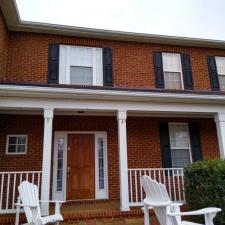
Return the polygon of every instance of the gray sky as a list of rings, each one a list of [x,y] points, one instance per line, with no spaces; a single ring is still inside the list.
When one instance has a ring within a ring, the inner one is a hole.
[[[17,0],[17,2],[21,18],[23,20],[76,26],[94,28],[144,33],[201,38],[207,38],[212,39],[225,40],[225,0]]]

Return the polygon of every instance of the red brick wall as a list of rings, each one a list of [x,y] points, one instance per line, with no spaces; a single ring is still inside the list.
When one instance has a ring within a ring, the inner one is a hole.
[[[171,118],[133,117],[128,117],[127,124],[128,146],[128,162],[129,168],[142,168],[161,167],[161,158],[158,125],[160,121],[183,122],[197,121],[199,123],[201,138],[201,143],[204,160],[205,159],[219,158],[219,151],[215,124],[213,119],[189,119],[183,118],[179,119]],[[26,115],[22,116],[8,115],[1,115],[0,118],[0,171],[7,170],[41,170],[42,159],[43,125],[44,122],[42,116],[30,116]],[[109,197],[115,199],[119,198],[119,173],[118,150],[117,127],[116,117],[98,117],[92,116],[88,117],[82,116],[55,116],[53,130],[56,131],[106,131],[108,140],[108,166],[109,188]],[[28,134],[28,148],[27,155],[5,155],[6,134]]]
[[[157,51],[185,52],[191,55],[192,68],[193,74],[194,86],[196,90],[211,90],[207,63],[207,55],[218,55],[225,56],[225,51],[206,48],[181,47],[143,43],[105,40],[85,38],[71,37],[42,34],[37,34],[17,32],[10,32],[9,45],[9,50],[7,76],[7,80],[28,82],[47,83],[47,67],[48,43],[52,42],[56,42],[64,44],[104,47],[113,47],[113,59],[114,81],[115,86],[134,87],[154,88],[155,86],[154,70],[152,52]]]
[[[8,46],[8,33],[4,19],[2,15],[1,9],[0,11],[0,79],[3,79],[6,75],[7,64]]]
[[[16,171],[16,170],[20,171],[41,170],[42,163],[41,161],[42,157],[43,135],[43,125],[44,121],[42,116],[24,115],[0,115],[0,171]],[[6,141],[7,135],[11,134],[23,134],[28,135],[27,154],[23,155],[5,155],[6,149]]]

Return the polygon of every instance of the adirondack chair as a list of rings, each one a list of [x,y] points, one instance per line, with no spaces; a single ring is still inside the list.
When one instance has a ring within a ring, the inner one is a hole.
[[[42,217],[41,214],[39,197],[38,190],[37,186],[27,181],[23,181],[18,187],[19,193],[18,202],[14,205],[16,205],[16,218],[15,225],[19,225],[19,218],[20,208],[23,206],[27,221],[26,225],[42,225],[50,223],[54,223],[58,225],[59,221],[63,221],[63,217],[60,213],[61,201],[47,201],[50,202],[54,202],[55,204],[55,213],[54,215],[46,216]]]
[[[183,204],[177,203],[172,203],[170,199],[167,191],[165,185],[161,184],[154,180],[153,180],[148,176],[142,176],[142,185],[146,195],[146,197],[144,200],[144,221],[145,225],[150,225],[149,214],[149,209],[151,208],[153,209],[160,224],[161,225],[199,225],[201,224],[181,220],[181,216],[187,216],[204,215],[205,219],[205,225],[213,225],[213,219],[216,215],[216,214],[222,210],[219,208],[205,208],[200,210],[185,212],[180,212],[180,206]]]

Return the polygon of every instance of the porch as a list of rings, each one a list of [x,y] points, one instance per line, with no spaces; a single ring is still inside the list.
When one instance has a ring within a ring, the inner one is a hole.
[[[183,169],[164,165],[169,162],[163,154],[160,133],[159,123],[179,123],[186,124],[193,123],[198,124],[200,134],[202,155],[203,159],[224,158],[225,142],[225,107],[212,105],[206,102],[200,105],[196,102],[181,102],[177,96],[176,103],[158,102],[153,101],[147,102],[147,96],[143,102],[114,100],[95,100],[92,95],[90,100],[74,99],[38,98],[27,97],[21,98],[3,97],[0,103],[2,129],[0,141],[1,149],[1,163],[0,168],[2,172],[1,183],[1,209],[7,211],[14,210],[13,205],[17,197],[17,187],[20,180],[19,175],[15,177],[15,171],[19,173],[23,172],[31,174],[20,179],[32,179],[32,174],[40,174],[38,178],[33,178],[39,186],[41,200],[56,199],[70,201],[86,199],[86,197],[73,196],[68,198],[68,188],[74,179],[69,180],[68,176],[76,174],[67,167],[68,160],[75,157],[67,157],[71,147],[68,143],[77,142],[81,140],[91,145],[90,158],[94,158],[87,176],[94,178],[88,192],[92,200],[120,200],[120,211],[128,211],[136,206],[140,206],[144,196],[141,186],[141,176],[146,174],[165,184],[171,197],[175,201],[185,201]],[[6,154],[7,135],[28,134],[27,154]],[[44,214],[50,213],[48,204],[42,204],[42,210]],[[73,191],[77,188],[76,184],[70,187]],[[86,179],[85,184],[90,183],[91,179]],[[23,101],[23,108],[19,107]]]

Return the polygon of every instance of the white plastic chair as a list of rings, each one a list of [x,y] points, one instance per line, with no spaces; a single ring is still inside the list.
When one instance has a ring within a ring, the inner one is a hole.
[[[30,224],[35,225],[42,225],[50,223],[54,223],[58,225],[59,221],[63,221],[63,217],[60,213],[61,201],[47,201],[50,202],[54,202],[55,204],[55,213],[54,215],[46,216],[42,217],[41,214],[39,197],[38,190],[37,186],[27,181],[23,181],[19,186],[18,188],[19,192],[19,196],[18,201],[15,205],[16,205],[16,218],[15,225],[19,225],[19,218],[20,208],[23,206],[27,221],[26,225]]]
[[[216,215],[216,214],[222,210],[219,208],[206,208],[199,210],[187,212],[180,212],[180,206],[183,204],[177,203],[172,203],[170,199],[167,191],[165,185],[161,184],[154,180],[153,180],[148,176],[142,176],[142,185],[146,195],[146,197],[144,200],[144,217],[145,225],[150,225],[149,214],[149,209],[153,209],[160,224],[161,225],[199,225],[201,224],[181,220],[181,216],[187,216],[204,215],[205,219],[205,225],[213,225],[213,219]]]

